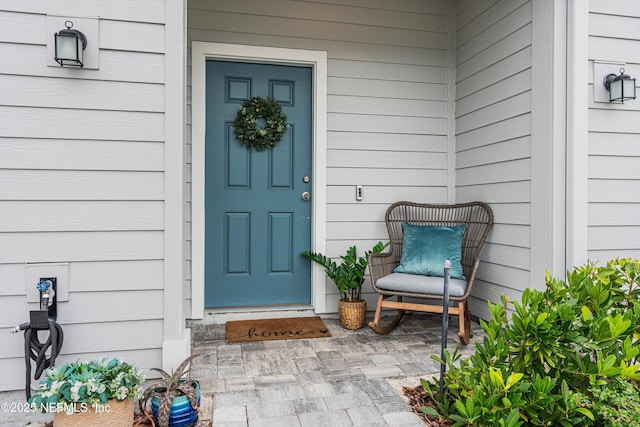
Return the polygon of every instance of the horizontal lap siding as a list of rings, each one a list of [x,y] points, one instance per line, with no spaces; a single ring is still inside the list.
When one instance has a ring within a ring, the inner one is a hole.
[[[388,238],[383,219],[387,205],[401,199],[441,203],[447,203],[447,47],[447,1],[429,1],[403,0],[390,2],[377,0],[317,1],[264,0],[251,2],[194,0],[189,2],[188,21],[188,40],[328,51],[327,218],[327,254],[335,258],[355,243],[360,254],[377,242]],[[327,308],[337,312],[337,296],[334,284],[328,283]],[[355,185],[363,185],[364,201],[355,202]],[[375,297],[367,281],[365,296],[373,307]]]
[[[28,312],[37,305],[26,301],[26,289],[36,284],[27,282],[27,265],[31,263],[63,262],[69,265],[69,300],[58,304],[58,320],[66,333],[60,362],[107,356],[122,356],[145,369],[160,366],[163,328],[164,192],[164,4],[163,0],[115,1],[90,0],[82,3],[39,1],[4,3],[0,16],[0,55],[12,61],[0,61],[0,372],[0,391],[24,388],[23,340],[21,335],[8,335],[8,328],[28,320]],[[98,16],[100,40],[88,40],[99,45],[100,68],[96,70],[72,70],[46,66],[48,34],[33,28],[46,28],[47,15]]]
[[[483,317],[488,315],[486,300],[496,301],[502,293],[518,299],[523,289],[529,285],[530,254],[531,106],[531,2],[523,0],[458,1],[456,43],[456,197],[458,202],[478,200],[490,203],[494,212],[494,226],[481,253],[481,264],[472,294],[471,307],[473,314]]]
[[[588,171],[588,259],[602,263],[617,257],[640,257],[640,136],[640,105],[637,100],[619,104],[599,103],[593,102],[593,92],[604,76],[592,75],[589,82]],[[640,77],[640,4],[633,2],[594,0],[589,2],[589,52],[590,70],[593,70],[593,61],[623,63],[626,73],[637,79]],[[617,73],[619,66],[613,65],[610,72]]]

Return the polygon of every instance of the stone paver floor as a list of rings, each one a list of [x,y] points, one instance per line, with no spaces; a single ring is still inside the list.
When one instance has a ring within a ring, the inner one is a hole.
[[[412,313],[407,315],[393,332],[385,336],[376,335],[368,326],[356,331],[343,329],[338,319],[322,317],[333,337],[325,338],[231,344],[225,342],[225,324],[191,323],[193,353],[202,355],[193,361],[192,378],[200,380],[202,396],[201,404],[203,425],[212,423],[214,427],[295,426],[331,427],[360,425],[375,426],[424,426],[419,418],[412,412],[402,396],[401,387],[419,385],[419,379],[439,373],[440,366],[429,357],[433,354],[440,355],[441,331],[441,316]],[[42,426],[53,417],[49,414],[0,412],[0,427]],[[474,343],[482,338],[483,333],[478,324],[472,322],[472,342],[461,350],[465,356],[474,350]],[[458,344],[456,318],[451,317],[447,345],[451,352]],[[0,392],[0,402],[24,402],[24,392]]]
[[[402,386],[416,386],[420,378],[439,373],[440,366],[429,357],[433,354],[440,355],[441,333],[441,316],[412,313],[407,315],[393,332],[385,336],[376,335],[368,326],[355,331],[343,329],[338,319],[323,318],[333,337],[326,338],[240,343],[225,343],[225,324],[191,324],[193,354],[201,354],[193,362],[192,377],[201,380],[203,418],[212,419],[213,426],[276,426],[280,427],[299,426],[422,426],[420,419],[412,413],[401,393]],[[451,352],[459,343],[457,337],[457,320],[451,316],[447,345]],[[473,351],[475,342],[482,338],[482,331],[477,323],[472,323],[472,342],[462,349],[465,355]]]

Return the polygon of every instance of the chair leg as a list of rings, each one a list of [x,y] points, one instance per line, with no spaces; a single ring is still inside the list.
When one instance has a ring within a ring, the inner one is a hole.
[[[404,310],[398,309],[398,313],[394,319],[386,326],[380,326],[380,319],[382,307],[383,300],[385,299],[385,296],[379,294],[377,307],[376,312],[374,316],[374,320],[369,323],[370,328],[375,332],[382,335],[388,334],[390,332],[394,329],[402,318],[404,314]],[[402,302],[402,297],[398,296],[398,302]]]
[[[459,333],[458,333],[461,344],[466,345],[469,343],[470,337],[470,316],[469,307],[466,300],[458,303],[459,309]]]

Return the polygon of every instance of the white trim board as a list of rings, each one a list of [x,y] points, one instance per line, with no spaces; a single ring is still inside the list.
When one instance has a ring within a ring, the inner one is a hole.
[[[202,319],[204,315],[204,250],[205,246],[204,231],[205,222],[204,207],[205,191],[204,187],[205,167],[204,159],[205,117],[206,61],[210,59],[308,66],[313,67],[313,192],[312,247],[314,251],[325,252],[326,246],[326,160],[327,108],[327,53],[323,51],[304,50],[202,42],[192,42],[192,241],[192,290],[191,318]],[[326,290],[324,274],[321,268],[314,265],[312,271],[312,303],[316,313],[326,313]]]
[[[588,127],[584,125],[589,122],[588,107],[588,79],[589,63],[588,59],[589,45],[589,3],[579,0],[570,0],[568,4],[567,43],[567,75],[572,76],[567,85],[567,127],[566,131],[567,145],[566,157],[567,161],[567,182],[566,237],[567,269],[572,270],[574,266],[582,265],[588,261],[588,143]]]
[[[565,150],[566,112],[566,30],[567,9],[565,4],[557,2],[534,2],[532,6],[533,17],[532,38],[532,90],[531,189],[531,244],[530,279],[529,286],[538,288],[544,284],[545,271],[549,270],[553,277],[562,277],[566,271],[565,254],[566,155]]]
[[[184,306],[185,295],[183,283],[184,279],[184,212],[185,196],[184,192],[185,170],[184,150],[186,113],[186,35],[185,27],[186,0],[164,2],[167,19],[165,26],[165,100],[165,160],[164,183],[165,189],[164,212],[164,313],[162,355],[163,369],[168,370],[175,367],[190,354],[190,334],[185,325],[186,310]]]

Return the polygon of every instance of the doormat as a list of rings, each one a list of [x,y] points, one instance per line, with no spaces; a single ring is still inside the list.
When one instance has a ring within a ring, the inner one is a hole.
[[[228,321],[226,324],[226,342],[246,342],[272,340],[305,339],[310,338],[331,337],[331,334],[319,315],[314,317],[281,318],[238,321]]]

